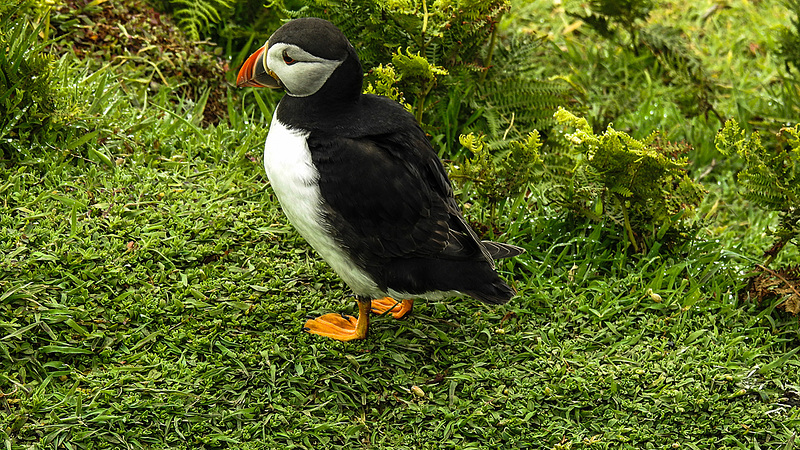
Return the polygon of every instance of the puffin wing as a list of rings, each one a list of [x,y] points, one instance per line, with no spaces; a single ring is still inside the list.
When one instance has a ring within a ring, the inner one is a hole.
[[[323,207],[325,218],[333,233],[356,259],[373,260],[401,257],[484,260],[492,264],[489,254],[462,216],[453,195],[452,188],[441,163],[421,129],[415,126],[390,133],[360,137],[334,137],[312,133],[307,140],[314,164],[319,173],[319,185],[325,203]]]

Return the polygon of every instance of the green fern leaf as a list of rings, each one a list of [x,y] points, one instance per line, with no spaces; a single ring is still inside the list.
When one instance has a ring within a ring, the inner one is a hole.
[[[199,40],[202,33],[209,31],[211,25],[220,21],[221,17],[220,10],[229,9],[232,7],[232,0],[169,0],[175,9],[173,14],[177,20],[178,25],[182,28],[189,38],[193,40]]]

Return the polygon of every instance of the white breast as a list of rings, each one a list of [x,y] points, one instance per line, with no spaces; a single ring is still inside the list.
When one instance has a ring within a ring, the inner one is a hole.
[[[376,296],[382,294],[378,289],[376,284],[367,273],[355,265],[347,255],[331,237],[322,220],[320,208],[322,201],[318,183],[319,175],[313,164],[306,140],[309,133],[290,129],[273,117],[265,147],[264,162],[267,175],[274,190],[289,221],[356,294],[361,295]]]

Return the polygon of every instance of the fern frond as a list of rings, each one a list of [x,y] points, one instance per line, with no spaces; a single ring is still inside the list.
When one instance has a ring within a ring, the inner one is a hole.
[[[490,77],[478,89],[479,105],[484,108],[484,117],[487,123],[492,138],[498,139],[512,126],[521,132],[515,133],[515,137],[521,137],[528,130],[536,129],[543,130],[549,130],[555,123],[553,116],[556,109],[564,103],[568,87],[561,82],[526,79],[521,77]]]
[[[681,153],[676,145],[660,143],[657,133],[652,133],[643,140],[638,140],[610,126],[600,135],[595,135],[587,121],[563,109],[559,109],[555,115],[557,121],[575,129],[565,136],[571,145],[569,155],[576,164],[575,169],[562,175],[568,177],[560,183],[568,189],[569,208],[591,208],[591,214],[604,217],[621,223],[633,245],[637,248],[636,235],[640,236],[656,224],[670,226],[674,224],[673,216],[679,211],[697,207],[706,191],[686,175],[686,160],[677,156]]]
[[[715,141],[718,149],[726,154],[736,153],[745,160],[745,166],[737,177],[744,190],[743,195],[763,208],[783,212],[800,206],[800,184],[797,179],[800,166],[800,125],[790,128],[784,128],[781,133],[788,136],[787,140],[788,148],[781,147],[770,152],[763,147],[758,131],[748,137],[735,121],[729,120],[718,134]]]
[[[199,40],[203,32],[207,32],[212,24],[219,22],[221,18],[220,10],[232,8],[232,0],[169,0],[175,9],[173,14],[176,19],[178,24],[184,31],[191,40]]]
[[[786,139],[786,145],[781,144],[775,149],[766,149],[762,144],[759,134],[755,131],[748,137],[735,121],[729,120],[717,135],[715,141],[718,149],[728,155],[736,153],[744,160],[745,166],[737,176],[744,197],[762,208],[779,212],[781,219],[781,224],[774,234],[780,240],[765,254],[770,262],[789,240],[797,239],[800,234],[800,178],[800,123],[794,127],[782,129],[778,136]]]

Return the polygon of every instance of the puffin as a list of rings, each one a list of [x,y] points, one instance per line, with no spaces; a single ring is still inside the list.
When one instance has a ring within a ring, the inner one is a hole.
[[[509,244],[481,240],[462,215],[445,168],[426,135],[413,116],[398,103],[384,96],[362,93],[363,71],[357,52],[342,32],[331,22],[318,18],[298,18],[281,25],[261,48],[248,57],[237,74],[237,87],[266,87],[285,91],[273,114],[264,150],[264,167],[271,186],[291,224],[352,290],[358,305],[358,317],[333,312],[307,321],[302,330],[344,342],[367,337],[370,314],[390,314],[395,318],[403,318],[412,310],[414,299],[438,299],[451,296],[469,296],[489,304],[504,304],[516,293],[496,272],[493,260],[520,255],[525,249]]]

